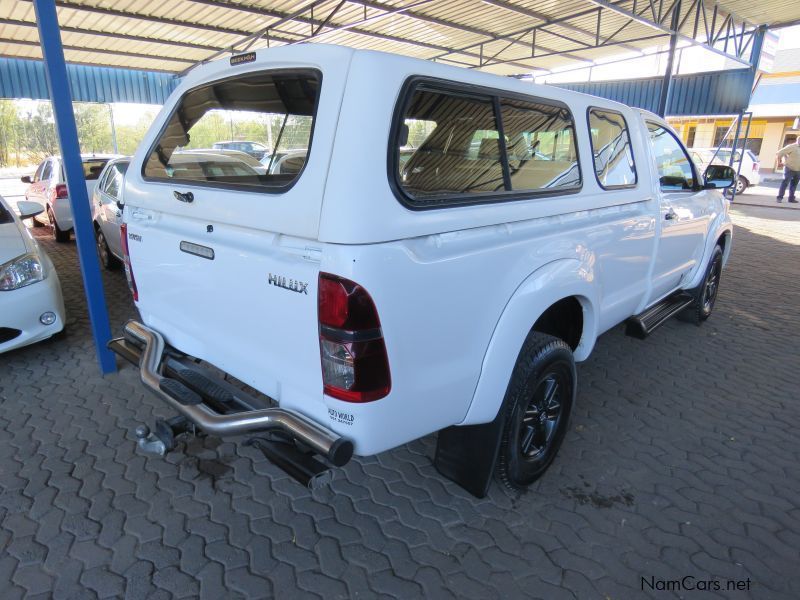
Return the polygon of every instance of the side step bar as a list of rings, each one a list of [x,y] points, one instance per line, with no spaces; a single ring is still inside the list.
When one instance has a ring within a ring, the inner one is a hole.
[[[676,315],[695,302],[695,298],[687,292],[679,291],[666,298],[637,315],[633,316],[626,320],[625,334],[639,339],[644,339],[659,327],[672,317]]]
[[[136,321],[129,321],[124,328],[125,339],[112,340],[109,345],[111,349],[139,367],[144,386],[204,432],[221,437],[246,433],[269,431],[285,434],[292,439],[301,442],[336,466],[344,466],[353,455],[353,443],[295,411],[272,407],[263,407],[263,403],[247,397],[222,380],[216,379],[190,363],[165,354],[165,343],[160,333]]]

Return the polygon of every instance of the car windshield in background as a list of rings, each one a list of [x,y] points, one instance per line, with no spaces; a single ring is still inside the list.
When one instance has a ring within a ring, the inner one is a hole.
[[[82,163],[83,165],[84,176],[86,180],[97,180],[109,159],[83,159]]]
[[[151,151],[143,168],[143,175],[149,179],[208,183],[231,188],[257,188],[266,191],[279,191],[294,182],[304,167],[310,143],[321,77],[317,71],[298,70],[255,73],[197,88],[185,94]],[[231,137],[245,138],[247,142],[230,142]]]

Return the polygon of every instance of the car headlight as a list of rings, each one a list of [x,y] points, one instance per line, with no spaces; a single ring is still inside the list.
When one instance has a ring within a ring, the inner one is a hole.
[[[29,253],[20,256],[0,266],[0,291],[10,291],[44,280],[46,275],[44,266],[38,254],[34,253]]]

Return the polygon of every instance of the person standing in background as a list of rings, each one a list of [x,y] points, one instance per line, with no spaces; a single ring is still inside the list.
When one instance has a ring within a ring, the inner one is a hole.
[[[777,198],[777,203],[781,203],[788,184],[789,190],[789,197],[788,202],[793,203],[798,202],[795,196],[797,187],[800,180],[800,136],[796,142],[785,147],[778,151],[776,156],[779,162],[783,158],[784,170],[784,178],[780,186]]]

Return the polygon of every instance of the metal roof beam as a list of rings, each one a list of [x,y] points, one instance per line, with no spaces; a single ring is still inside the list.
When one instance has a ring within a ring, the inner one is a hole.
[[[535,33],[541,30],[549,34],[553,33],[543,28],[552,25],[563,25],[570,20],[579,18],[599,12],[597,8],[589,8],[565,16],[552,19],[542,23],[531,26],[525,28],[500,37],[497,39],[517,39],[527,33],[534,33],[532,48],[538,48],[535,44]],[[537,55],[536,57],[550,56],[565,56],[586,63],[592,63],[593,61],[581,57],[577,58],[572,55],[575,52],[588,49],[588,48],[576,48],[568,50],[556,51],[547,48],[545,53]],[[460,48],[456,51],[461,51],[477,47],[483,42],[475,42]],[[623,40],[612,45],[618,45],[631,42],[633,40]],[[447,54],[443,54],[432,58],[437,59],[441,59],[445,58]],[[593,48],[597,46],[590,46],[589,48]],[[536,58],[533,55],[529,58]],[[606,46],[611,44],[605,43]],[[620,0],[623,2],[627,0]]]
[[[250,31],[194,22],[162,17],[158,17],[134,12],[81,4],[68,0],[56,0],[56,7],[67,9],[122,18],[138,20],[181,27],[239,36],[252,34]],[[32,3],[34,0],[19,0],[19,1]]]
[[[114,39],[133,41],[165,45],[207,51],[212,51],[221,50],[221,47],[189,42],[181,42],[159,38],[154,38],[121,33],[84,29],[62,25],[59,29],[64,32]],[[18,27],[37,28],[36,23],[11,19],[0,18],[0,25],[6,25]]]
[[[418,12],[410,10],[403,13],[403,16],[430,23],[485,37],[489,37],[491,39],[469,45],[469,48],[474,48],[481,45],[495,41],[507,41],[514,45],[520,45],[529,50],[531,46],[526,42],[519,40],[517,34],[499,34],[480,28],[463,24]],[[352,0],[353,2],[364,5],[371,8],[383,10],[389,10],[392,6],[373,0]],[[590,62],[583,58],[566,55],[567,58],[584,62]],[[543,46],[539,46],[540,49],[550,53],[554,49]],[[442,58],[445,56],[437,56],[436,58]]]
[[[452,52],[451,48],[437,44],[419,41],[405,37],[382,33],[358,27],[362,23],[398,14],[406,15],[410,7],[379,8],[387,12],[351,23],[337,25],[329,24],[327,30],[289,42],[296,43],[345,30],[356,34],[392,42],[401,43],[449,54],[459,54],[480,60],[480,54],[468,51],[460,52]],[[299,15],[293,17],[281,11],[242,4],[233,4],[219,0],[188,0],[195,3],[245,12],[258,15],[282,19],[286,22],[292,20],[317,27],[323,22],[319,20]],[[277,25],[273,24],[261,31],[251,35],[231,45],[231,51],[237,46],[254,38],[260,38]],[[416,6],[433,0],[424,0],[411,6]],[[450,61],[466,66],[474,65],[457,61]],[[213,60],[217,55],[208,56],[204,61]],[[521,68],[530,68],[525,64],[516,64]]]
[[[431,44],[397,36],[391,36],[356,27],[360,23],[397,14],[403,16],[430,23],[485,37],[491,38],[474,44],[470,48],[494,41],[507,41],[512,40],[514,36],[497,34],[490,31],[431,16],[411,10],[418,5],[425,4],[432,0],[424,0],[405,7],[398,7],[370,0],[347,0],[353,3],[378,10],[385,11],[386,14],[377,15],[348,25],[338,25],[338,30],[346,28],[354,33],[374,37],[380,37],[389,41],[395,41],[435,49],[440,51],[449,52],[449,48]],[[188,0],[195,3],[257,14],[301,22],[311,25],[318,25],[321,21],[308,17],[300,17],[287,19],[287,13],[272,9],[236,3],[225,2],[221,0]],[[513,43],[529,48],[528,43],[515,40]],[[477,54],[466,52],[455,52],[477,58]],[[543,51],[552,52],[551,48],[540,46]],[[273,24],[264,30],[269,30],[278,24]],[[573,58],[578,61],[586,59]],[[317,35],[328,34],[323,32]],[[517,66],[528,68],[524,65]]]
[[[611,2],[608,0],[585,0],[588,2],[604,9],[627,17],[639,23],[666,34],[672,34],[673,30],[670,27],[663,25],[659,22],[651,20]],[[732,55],[724,50],[720,50],[709,44],[700,42],[689,36],[676,31],[677,37],[682,40],[687,42],[691,45],[700,47],[729,59],[740,63],[749,66],[749,61],[743,59],[737,55]],[[728,14],[726,20],[728,22],[732,21],[732,15]],[[742,21],[743,28],[746,24]],[[650,0],[651,6],[653,5],[652,0]]]
[[[148,54],[97,48],[79,46],[63,45],[64,50],[84,52],[89,52],[106,54],[115,56],[130,57],[153,60],[164,60],[172,62],[187,63],[194,63],[194,60]],[[0,38],[0,43],[14,44],[32,47],[41,47],[40,41],[18,40],[11,38]]]
[[[545,27],[552,25],[548,16],[542,13],[524,7],[518,6],[506,0],[482,0],[484,3],[544,21],[544,24],[540,27],[540,31],[545,31],[549,34],[561,37],[566,37],[548,30]],[[596,33],[585,29],[567,22],[555,24],[575,33],[592,38],[596,37]],[[639,51],[636,47],[621,45],[625,49],[631,51]],[[573,42],[578,40],[569,40]]]
[[[664,37],[664,34],[659,33],[653,35],[640,37],[627,40],[624,42],[614,42],[606,43],[603,47],[614,46],[618,46],[624,43],[629,43],[654,40]],[[484,66],[492,66],[502,64],[509,64],[509,60],[517,60],[515,61],[525,60],[524,58],[518,57],[514,59],[505,60],[501,59],[485,63]],[[599,66],[606,63],[597,64],[593,60],[591,65],[579,66],[572,69],[552,72],[552,74],[559,74],[564,72],[578,70],[588,68],[592,66]],[[530,60],[534,60],[554,56],[562,56],[561,52],[556,51],[548,54],[538,54],[534,57],[531,57]],[[627,58],[623,60],[631,60]]]

